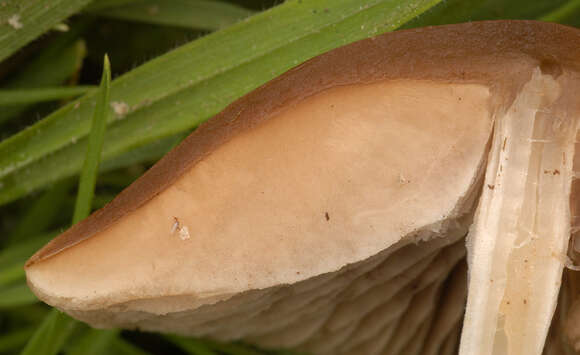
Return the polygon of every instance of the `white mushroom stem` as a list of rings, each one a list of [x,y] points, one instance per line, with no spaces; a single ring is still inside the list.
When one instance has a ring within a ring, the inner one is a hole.
[[[530,81],[526,83],[507,112],[497,114],[495,130],[482,194],[468,241],[469,282],[467,307],[460,348],[460,355],[496,355],[541,354],[556,305],[570,232],[570,211],[569,202],[571,182],[573,178],[573,159],[577,125],[576,118],[559,116],[554,104],[560,96],[560,83],[550,75],[544,75],[536,68]]]

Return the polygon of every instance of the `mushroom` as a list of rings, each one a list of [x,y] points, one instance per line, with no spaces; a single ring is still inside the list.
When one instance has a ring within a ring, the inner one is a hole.
[[[580,159],[575,153],[580,105],[580,31],[559,25],[527,21],[496,21],[414,29],[387,34],[350,44],[312,59],[237,100],[197,130],[109,204],[46,245],[26,263],[27,282],[40,299],[95,327],[122,327],[233,340],[240,339],[269,348],[291,347],[315,354],[428,354],[526,354],[557,353],[580,342],[580,305],[572,306],[577,293],[566,291],[553,323],[563,271],[575,256],[571,234],[576,232],[577,188],[575,172]],[[567,277],[565,290],[577,290],[573,277]]]

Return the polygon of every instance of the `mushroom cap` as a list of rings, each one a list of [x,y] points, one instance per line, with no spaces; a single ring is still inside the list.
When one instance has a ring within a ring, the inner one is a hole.
[[[391,332],[390,349],[407,349],[410,345],[381,311],[375,320],[370,310],[406,310],[405,323],[427,339],[428,329],[420,324],[433,315],[438,300],[465,298],[465,286],[446,292],[443,285],[465,285],[460,276],[465,270],[460,261],[466,252],[461,240],[470,226],[481,188],[495,117],[509,108],[536,71],[559,78],[563,89],[577,89],[580,60],[580,31],[559,25],[527,21],[493,21],[413,29],[386,34],[344,46],[312,59],[237,100],[200,127],[109,204],[54,239],[27,261],[26,270],[29,286],[44,301],[98,328],[115,326],[253,341],[266,346],[296,346],[321,353],[349,352],[349,345],[339,341],[347,334],[366,346],[366,353],[379,353],[386,344],[368,341],[376,332]],[[447,330],[424,353],[436,353],[456,330],[463,302],[450,302],[448,316],[430,320]],[[578,103],[565,102],[573,112],[579,111]]]

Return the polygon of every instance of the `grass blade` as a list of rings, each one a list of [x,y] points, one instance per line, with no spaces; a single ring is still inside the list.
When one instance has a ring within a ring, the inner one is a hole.
[[[86,54],[85,43],[81,40],[74,42],[69,41],[69,35],[65,38],[61,38],[48,48],[39,54],[38,58],[24,68],[3,87],[6,89],[22,89],[32,87],[38,87],[59,85],[79,71],[83,60]],[[6,122],[24,112],[31,105],[9,105],[1,108],[0,113],[0,123]]]
[[[89,138],[89,145],[81,175],[73,219],[73,224],[85,218],[89,214],[92,201],[100,157],[101,149],[103,145],[104,135],[108,110],[111,72],[108,57],[105,55],[102,79],[94,111],[92,128]],[[23,350],[22,355],[32,355],[39,354],[54,355],[59,352],[62,346],[77,325],[79,323],[54,308],[46,318]]]
[[[125,5],[133,3],[140,0],[100,0],[98,1],[94,1],[87,6],[84,10],[86,12],[92,12],[104,10],[122,6]]]
[[[82,95],[96,88],[93,86],[76,86],[74,87],[55,87],[32,89],[0,90],[0,105],[31,104],[41,102],[53,101]]]
[[[138,1],[133,1],[123,6],[111,7],[101,10],[88,12],[95,15],[119,19],[155,24],[197,29],[214,30],[226,27],[239,21],[253,14],[253,11],[226,2],[203,0],[190,1],[186,0],[140,0]]]
[[[56,232],[51,232],[29,239],[24,242],[19,243],[4,249],[0,251],[0,270],[10,266],[11,265],[25,261],[29,257],[39,248],[45,244],[57,234]]]
[[[68,355],[99,355],[108,353],[108,349],[112,342],[118,335],[120,331],[118,330],[108,330],[88,329],[66,353]]]
[[[26,342],[32,335],[34,332],[34,328],[26,328],[0,335],[0,353],[14,353],[14,349],[15,350],[23,346]]]
[[[56,309],[53,309],[38,328],[21,353],[21,355],[36,355],[40,354],[47,355],[56,355],[60,350],[67,339],[77,326],[77,322],[63,313],[62,313]]]
[[[107,117],[109,110],[109,103],[111,75],[109,59],[105,55],[103,73],[92,122],[91,133],[89,137],[88,147],[81,175],[75,208],[73,218],[73,225],[89,215],[94,191],[106,127]]]
[[[158,160],[186,137],[186,134],[182,133],[160,139],[133,149],[103,162],[102,167],[102,171],[108,171],[133,165],[139,163],[152,163]]]
[[[25,45],[42,34],[45,33],[54,26],[80,10],[92,0],[52,0],[50,6],[46,6],[46,0],[29,0],[25,1],[15,0],[4,0],[0,9],[0,23],[4,24],[0,28],[0,61],[5,59]]]
[[[364,38],[395,29],[442,0],[363,0],[313,0],[309,1],[290,1],[233,26],[204,37],[145,64],[115,80],[111,87],[111,100],[125,103],[131,110],[119,120],[111,119],[112,125],[107,134],[108,143],[103,152],[103,161],[137,147],[177,133],[190,130],[222,109],[230,102],[307,59],[336,47]],[[0,204],[13,200],[30,191],[54,180],[36,178],[46,172],[47,166],[61,178],[78,171],[81,164],[84,139],[89,129],[88,115],[96,99],[94,94],[88,94],[74,104],[70,104],[38,123],[1,143],[0,148]],[[42,170],[34,163],[46,157]]]
[[[551,11],[565,3],[568,0],[536,0],[532,1],[526,0],[488,0],[484,1],[474,0],[447,0],[435,6],[421,16],[408,23],[403,28],[421,27],[431,25],[435,25],[455,23],[470,21],[502,19],[535,19]]]
[[[17,240],[44,232],[54,221],[57,217],[63,213],[62,207],[64,203],[71,185],[71,181],[65,180],[58,183],[52,186],[48,189],[34,201],[28,209],[19,219],[12,231],[7,236],[6,244],[10,244]]]
[[[539,20],[543,21],[552,22],[567,22],[571,19],[577,18],[577,16],[580,11],[580,0],[570,0],[561,6],[557,8],[553,11],[540,17]]]
[[[8,82],[2,87],[5,89],[19,89],[33,87],[53,86],[58,85],[80,70],[83,60],[87,54],[86,43],[79,37],[91,26],[92,20],[83,20],[76,24],[66,33],[60,34],[37,53],[14,74],[10,76]]]

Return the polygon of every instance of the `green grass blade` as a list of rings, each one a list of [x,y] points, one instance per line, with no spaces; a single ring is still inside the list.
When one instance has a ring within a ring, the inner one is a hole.
[[[290,1],[235,25],[192,42],[145,64],[115,80],[111,88],[111,100],[125,103],[131,111],[121,119],[112,119],[103,153],[103,161],[158,139],[189,130],[218,112],[235,99],[315,55],[357,40],[395,29],[441,1],[439,0],[313,0],[309,1]],[[13,200],[32,190],[52,181],[48,179],[32,181],[33,177],[50,170],[69,173],[78,171],[82,160],[83,139],[89,130],[89,114],[95,102],[95,94],[88,94],[77,102],[66,106],[35,125],[0,143],[0,182],[4,188],[0,190],[0,204]],[[35,162],[42,158],[46,158],[41,169]]]
[[[31,104],[41,102],[53,101],[61,99],[71,98],[77,96],[83,95],[89,91],[97,88],[93,86],[76,86],[74,87],[53,87],[33,89],[0,90],[0,105]]]
[[[53,86],[58,85],[80,70],[83,60],[87,53],[86,44],[80,37],[89,27],[92,23],[92,20],[83,20],[71,27],[68,32],[60,34],[51,41],[32,58],[26,58],[29,60],[20,67],[18,71],[10,76],[8,82],[1,86],[5,89],[18,89],[34,87]]]
[[[552,22],[566,22],[571,19],[578,16],[578,14],[580,11],[580,0],[570,0],[561,6],[557,8],[553,11],[540,17],[539,20],[543,21]]]
[[[79,32],[75,30],[74,33],[69,33],[53,42],[49,47],[40,53],[36,59],[24,66],[3,88],[6,89],[21,89],[33,87],[39,87],[59,85],[79,71],[86,53],[85,43],[81,40],[76,40]],[[31,105],[11,105],[0,108],[0,123],[4,122],[24,112]]]
[[[108,171],[132,165],[138,163],[151,163],[158,160],[186,137],[182,132],[165,138],[159,139],[147,144],[135,148],[106,161],[102,165],[102,171]]]
[[[0,335],[0,353],[14,353],[14,349],[15,350],[22,347],[32,335],[34,332],[34,328],[27,328],[9,332],[5,334]]]
[[[56,232],[51,232],[49,233],[43,234],[37,237],[31,238],[25,241],[8,247],[4,249],[0,250],[0,275],[4,268],[9,268],[15,264],[23,263],[38,249],[48,242],[58,233]]]
[[[57,183],[50,187],[45,191],[32,203],[28,209],[19,219],[19,220],[7,237],[6,243],[9,244],[17,240],[42,233],[52,224],[59,215],[63,213],[61,209],[71,186],[71,181],[64,180]]]
[[[110,330],[88,329],[66,353],[68,355],[99,355],[108,353],[108,349],[111,344],[118,335],[120,331],[118,330]]]
[[[118,7],[129,4],[139,1],[140,0],[101,0],[97,1],[94,1],[87,6],[84,10],[86,12],[90,12],[99,11],[116,7]]]
[[[183,0],[137,0],[123,6],[105,8],[106,10],[90,11],[90,13],[100,16],[147,23],[197,29],[214,30],[226,27],[239,21],[253,14],[253,11],[241,7],[236,5],[220,1],[198,0],[193,1]]]
[[[66,147],[50,159],[43,160],[34,165],[32,168],[21,171],[17,174],[10,175],[7,179],[0,180],[0,197],[4,193],[10,195],[22,196],[38,187],[43,187],[50,183],[73,175],[79,171],[82,165],[82,151],[86,151],[86,139]],[[115,156],[111,159],[104,161],[100,166],[100,171],[105,172],[143,162],[153,162],[157,160],[166,153],[176,144],[184,138],[182,134],[175,135],[153,141],[144,145],[138,146],[131,150]],[[21,181],[24,177],[25,182]]]
[[[26,283],[24,282],[7,287],[0,288],[0,310],[5,309],[26,305],[38,302],[38,300],[34,294],[30,291]]]
[[[54,26],[80,10],[92,0],[52,0],[48,7],[45,0],[29,0],[25,1],[17,0],[4,0],[0,9],[0,52],[0,61],[5,59],[22,47],[34,39],[48,31]]]
[[[109,110],[109,103],[111,75],[109,59],[105,55],[103,73],[102,78],[92,122],[91,133],[89,137],[88,147],[80,179],[79,188],[73,218],[73,225],[89,215],[94,191],[106,127],[107,117]]]
[[[110,80],[111,76],[109,60],[105,55],[102,79],[93,116],[89,147],[86,153],[85,163],[81,175],[73,219],[73,224],[88,216],[93,196],[101,149],[103,144],[109,101]],[[59,351],[78,323],[54,308],[45,319],[23,351],[23,355],[34,355],[38,354],[55,355]]]
[[[488,0],[484,1],[474,0],[446,0],[437,5],[421,16],[402,27],[406,28],[455,23],[470,21],[503,19],[535,19],[555,9],[565,3],[568,0]]]
[[[36,355],[40,354],[47,355],[56,355],[60,350],[67,339],[77,326],[77,322],[63,313],[55,309],[53,309],[45,319],[28,342],[21,355]]]

